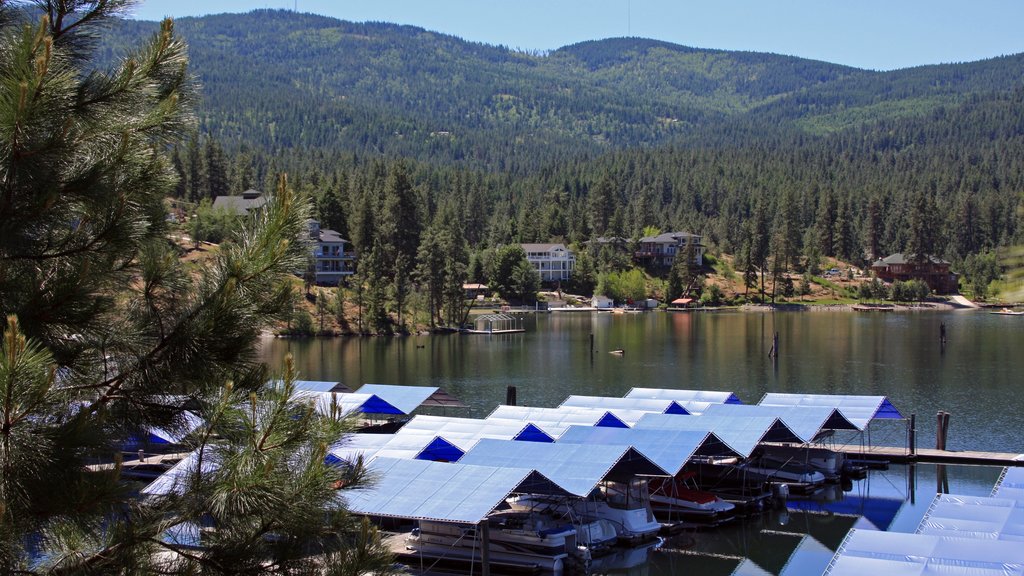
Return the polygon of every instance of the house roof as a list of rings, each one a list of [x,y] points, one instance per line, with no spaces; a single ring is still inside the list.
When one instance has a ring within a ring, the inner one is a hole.
[[[487,290],[488,286],[484,284],[478,283],[464,283],[462,287],[465,290]]]
[[[339,233],[333,230],[327,229],[320,229],[320,242],[329,243],[344,243],[349,241],[341,237]]]
[[[524,251],[529,252],[549,252],[555,250],[569,251],[563,243],[525,243],[521,245]]]
[[[640,242],[645,243],[657,243],[674,244],[680,239],[685,238],[700,239],[699,235],[686,232],[668,232],[655,236],[645,237],[640,239]]]
[[[257,196],[252,196],[252,191],[248,191],[242,196],[217,196],[214,200],[213,207],[225,209],[238,215],[246,215],[250,210],[264,206],[267,202],[267,198],[256,192]]]
[[[879,260],[873,263],[872,267],[904,264],[913,263],[915,255],[911,254],[895,253]],[[926,258],[929,263],[934,264],[950,264],[949,262],[935,256],[929,255]]]
[[[685,305],[693,302],[695,300],[692,298],[677,298],[671,302],[671,304],[676,305]]]

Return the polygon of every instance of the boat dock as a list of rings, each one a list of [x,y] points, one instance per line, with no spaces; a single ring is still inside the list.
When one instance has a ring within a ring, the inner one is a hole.
[[[894,463],[919,463],[942,464],[979,465],[1000,466],[1024,466],[1024,455],[1012,453],[1005,453],[974,451],[958,451],[918,448],[913,453],[906,447],[869,446],[839,449],[848,459],[866,461],[886,461]]]

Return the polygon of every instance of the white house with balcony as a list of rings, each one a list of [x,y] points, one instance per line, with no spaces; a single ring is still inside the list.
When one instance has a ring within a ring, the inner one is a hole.
[[[332,286],[336,285],[345,277],[354,274],[356,255],[349,241],[341,237],[337,232],[327,229],[321,229],[319,222],[315,220],[309,220],[310,239],[314,241],[313,258],[313,266],[316,284]]]
[[[694,258],[691,265],[697,267],[702,266],[705,247],[701,242],[702,236],[685,232],[669,232],[655,236],[641,238],[635,256],[636,261],[644,265],[655,267],[671,267],[677,254],[681,254],[686,251],[688,244],[692,244]]]
[[[575,267],[575,255],[563,244],[525,244],[521,245],[526,254],[527,261],[531,264],[538,273],[542,282],[555,282],[564,281],[569,279]]]

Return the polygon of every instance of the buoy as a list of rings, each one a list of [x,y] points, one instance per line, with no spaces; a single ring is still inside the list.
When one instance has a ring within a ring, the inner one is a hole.
[[[617,355],[624,355],[624,350],[622,349],[617,349],[609,352],[610,354]]]

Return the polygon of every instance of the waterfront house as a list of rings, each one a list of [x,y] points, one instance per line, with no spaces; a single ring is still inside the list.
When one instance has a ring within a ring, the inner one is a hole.
[[[214,209],[222,208],[235,215],[244,216],[251,210],[259,208],[266,204],[267,199],[261,192],[251,189],[243,192],[241,196],[218,196],[214,199],[213,206]]]
[[[309,220],[310,239],[315,243],[313,250],[313,264],[316,284],[334,286],[338,284],[344,277],[352,275],[355,271],[355,263],[356,255],[348,240],[344,239],[335,231],[321,228],[319,222],[315,220]]]
[[[934,293],[956,293],[958,289],[958,275],[950,271],[950,263],[937,257],[929,255],[924,258],[916,258],[912,255],[905,255],[901,253],[896,253],[872,263],[872,270],[878,278],[886,282],[905,281],[916,279],[924,281]]]
[[[570,279],[572,273],[575,267],[575,255],[564,244],[558,243],[548,244],[521,244],[528,261],[538,273],[542,282],[557,282]]]
[[[486,297],[488,293],[488,286],[480,283],[464,283],[462,286],[466,299],[474,300],[478,299],[482,299]]]
[[[701,242],[701,236],[686,232],[668,232],[655,236],[645,237],[640,239],[638,248],[634,255],[635,260],[642,265],[657,268],[664,268],[671,267],[677,254],[684,253],[688,245],[692,245],[694,255],[693,266],[699,267],[703,265],[703,255],[705,247]]]

